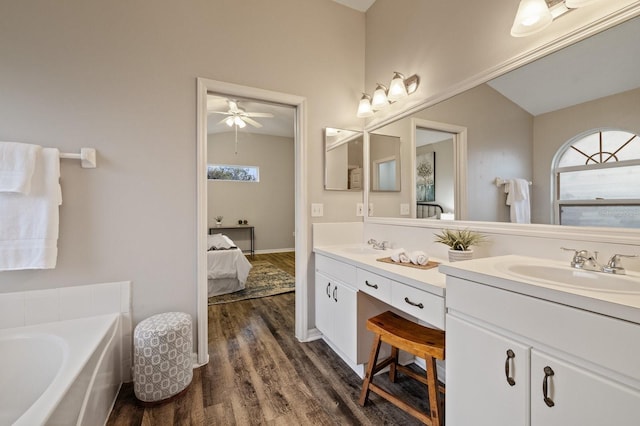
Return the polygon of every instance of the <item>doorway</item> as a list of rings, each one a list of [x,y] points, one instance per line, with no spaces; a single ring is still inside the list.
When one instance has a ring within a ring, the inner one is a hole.
[[[308,332],[307,303],[308,296],[307,285],[307,260],[309,256],[306,190],[307,184],[305,168],[306,162],[306,131],[305,114],[306,100],[302,97],[207,79],[197,78],[197,85],[197,179],[197,224],[196,228],[197,256],[197,324],[197,364],[202,365],[208,363],[208,335],[207,312],[208,308],[206,238],[208,230],[207,157],[207,139],[209,123],[207,121],[207,98],[210,93],[221,94],[228,98],[242,98],[272,104],[277,104],[294,108],[294,159],[295,165],[294,176],[295,210],[294,214],[295,222],[294,238],[295,246],[295,327],[297,340],[306,341]]]

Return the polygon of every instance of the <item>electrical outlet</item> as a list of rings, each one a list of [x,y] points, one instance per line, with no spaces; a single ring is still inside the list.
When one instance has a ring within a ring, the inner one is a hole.
[[[314,217],[322,217],[323,215],[323,204],[321,203],[312,203],[311,206],[311,216]]]
[[[409,215],[410,213],[410,205],[407,203],[401,203],[400,206],[400,214],[403,215]]]
[[[356,216],[360,217],[364,216],[364,207],[363,203],[357,203],[356,206]]]
[[[373,215],[374,209],[374,205],[373,203],[369,203],[368,212],[368,216],[372,217]]]

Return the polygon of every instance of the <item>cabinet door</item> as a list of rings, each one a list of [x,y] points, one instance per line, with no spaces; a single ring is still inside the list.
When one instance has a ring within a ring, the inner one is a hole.
[[[316,273],[315,282],[315,308],[316,328],[325,335],[326,338],[332,339],[333,325],[332,304],[334,303],[331,297],[331,292],[334,287],[329,278],[319,273]]]
[[[353,361],[356,361],[357,357],[357,292],[354,290],[339,283],[335,283],[332,292],[332,299],[334,307],[333,311],[334,331],[332,340],[337,347],[348,357]]]
[[[505,426],[528,425],[529,415],[529,364],[530,348],[527,346],[448,314],[446,320],[446,426]]]
[[[533,349],[531,357],[531,426],[564,426],[569,425],[592,426],[612,425],[621,426],[640,424],[640,392],[576,365]],[[549,407],[544,398],[543,388],[546,376],[548,402],[554,406]],[[545,367],[551,368],[545,374]]]

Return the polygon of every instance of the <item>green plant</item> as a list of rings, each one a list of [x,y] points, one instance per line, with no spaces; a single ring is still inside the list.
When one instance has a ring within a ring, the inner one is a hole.
[[[452,250],[465,251],[471,246],[480,244],[486,240],[485,236],[477,232],[466,229],[450,230],[452,229],[445,229],[439,234],[435,234],[435,242],[441,243],[449,246]]]

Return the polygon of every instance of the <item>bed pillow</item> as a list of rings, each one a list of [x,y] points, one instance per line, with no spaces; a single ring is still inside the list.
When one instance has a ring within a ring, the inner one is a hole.
[[[207,236],[207,244],[208,250],[222,250],[227,249],[236,248],[235,243],[229,238],[223,234],[214,234]]]

